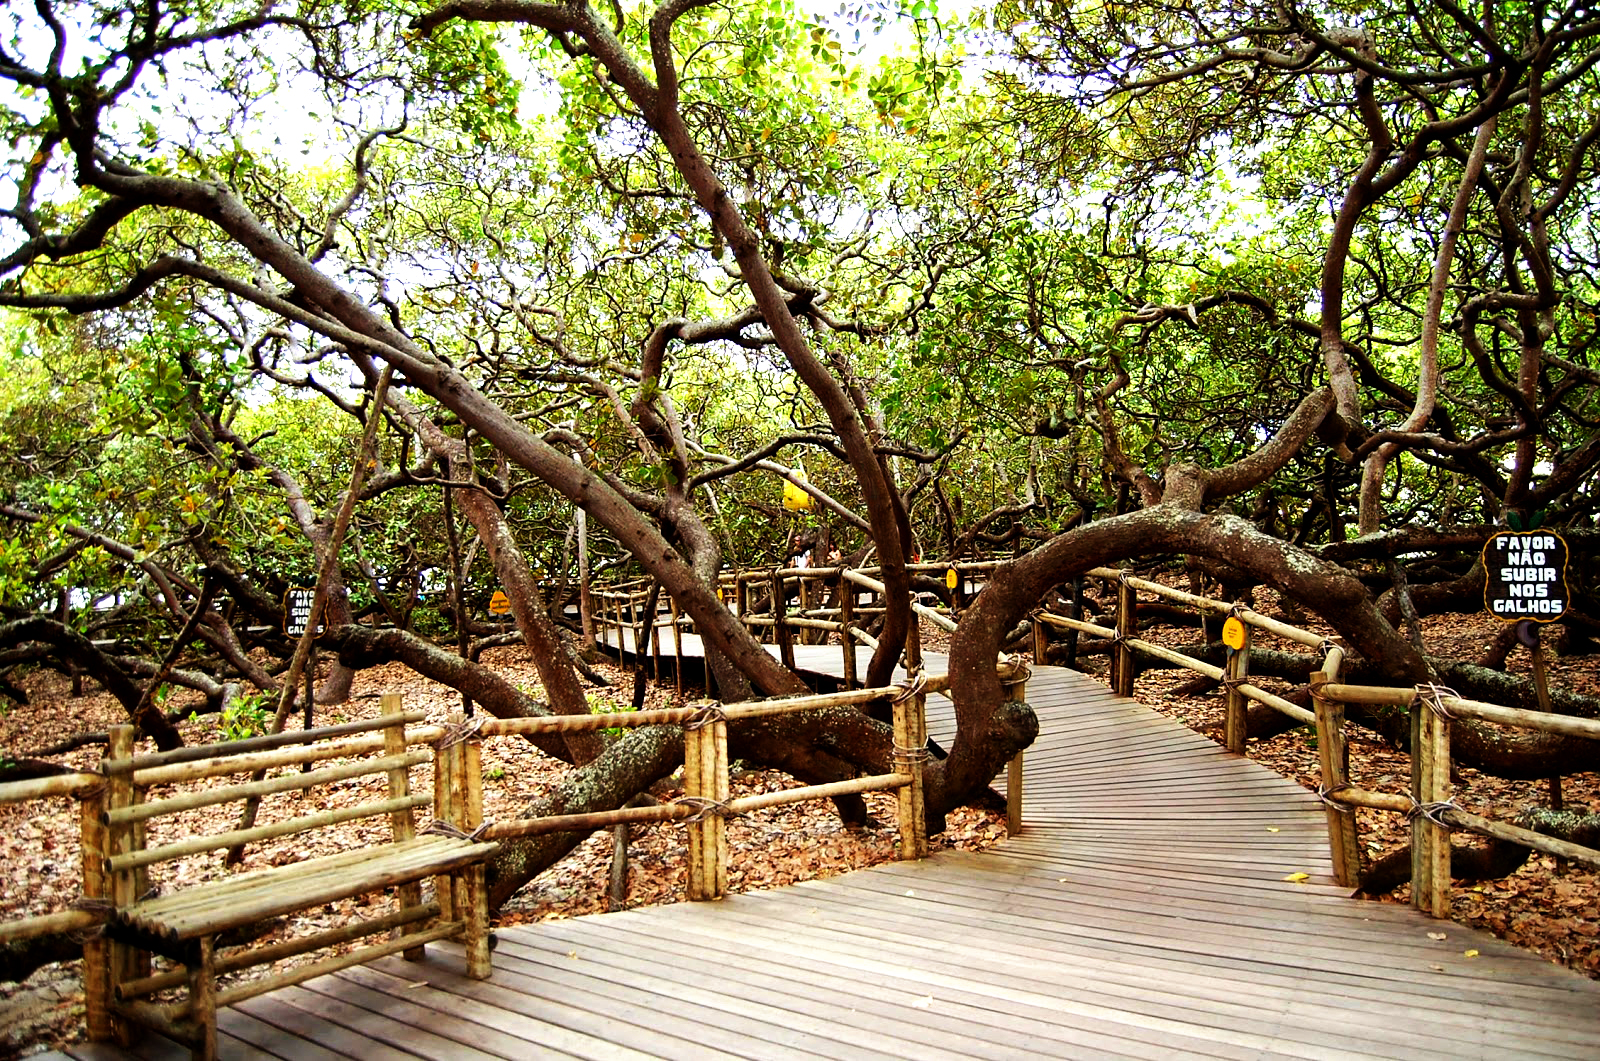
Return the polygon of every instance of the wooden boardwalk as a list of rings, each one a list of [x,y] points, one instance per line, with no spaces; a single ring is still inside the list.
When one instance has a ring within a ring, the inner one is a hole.
[[[920,863],[891,865],[790,888],[501,930],[490,982],[463,979],[459,951],[435,944],[422,964],[387,959],[248,1002],[222,1016],[226,1057],[295,1059],[508,1058],[1163,1058],[1600,1058],[1600,985],[1480,933],[1394,905],[1353,901],[1332,885],[1321,806],[1314,795],[1075,672],[1040,667],[1028,688],[1043,728],[1028,754],[1023,832],[987,854],[945,852]],[[132,1053],[93,1046],[70,1051],[81,1059],[186,1057],[164,1040],[146,1040]],[[801,648],[802,666],[838,673],[838,649]],[[951,729],[946,700],[929,701],[934,736]]]

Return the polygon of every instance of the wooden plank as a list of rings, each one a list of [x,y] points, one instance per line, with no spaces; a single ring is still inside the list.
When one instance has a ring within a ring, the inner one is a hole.
[[[416,964],[402,964],[386,959],[370,966],[344,971],[339,976],[398,997],[410,999],[422,1005],[444,1009],[460,1017],[538,1044],[541,1051],[553,1051],[576,1057],[605,1058],[611,1061],[647,1061],[650,1054],[574,1031],[554,1023],[535,1019],[527,1013],[501,1006],[476,996],[480,982],[458,975],[451,966],[435,963],[427,970],[420,970]],[[513,995],[519,1005],[527,1009],[525,996]]]
[[[714,1041],[716,1031],[684,1026],[683,1022],[655,1022],[651,1013],[632,1006],[617,1013],[610,1005],[600,1007],[558,989],[553,991],[547,983],[506,967],[497,950],[496,970],[489,981],[471,981],[431,957],[420,963],[404,966],[405,973],[450,991],[451,995],[474,1000],[532,1020],[548,1023],[578,1035],[593,1037],[597,1042],[615,1044],[658,1057],[705,1058],[710,1061],[740,1057],[724,1047],[726,1040]],[[392,971],[395,966],[381,961],[376,968]],[[508,930],[499,931],[503,939]]]
[[[1067,1027],[1059,1038],[1031,1025],[1019,1031],[1010,1021],[998,1020],[986,1006],[947,992],[936,1000],[907,991],[905,987],[874,978],[854,980],[849,969],[810,958],[767,952],[757,939],[731,940],[720,941],[719,961],[742,958],[747,965],[736,978],[737,988],[719,985],[724,995],[740,997],[749,993],[764,1004],[784,1009],[803,1008],[803,994],[821,984],[819,1008],[835,1026],[834,1034],[848,1035],[852,1047],[838,1056],[949,1056],[1028,1058],[1041,1056],[1041,1043],[1050,1037],[1092,1051],[1095,1057],[1170,1058],[1170,1046],[1156,1047],[1101,1030]],[[611,976],[630,980],[641,962],[657,960],[629,928],[616,947],[598,951],[587,931],[576,941],[586,961],[604,966]],[[672,940],[659,938],[654,955],[671,954]],[[887,1049],[881,1040],[889,1035],[907,1041]],[[752,987],[762,982],[762,969],[771,994]],[[852,1000],[848,1009],[838,1006],[841,992]]]
[[[387,992],[370,985],[370,977],[348,977],[341,975],[306,982],[305,988],[341,1005],[358,1007],[400,1027],[424,1032],[440,1041],[448,1057],[522,1057],[538,1046],[537,1037],[517,1033],[462,1015],[448,999],[442,1005],[415,992]],[[407,1040],[405,1046],[414,1048],[414,1040]]]
[[[848,1027],[839,1017],[837,986],[832,989],[833,1004],[822,1013],[807,1012],[786,990],[761,994],[746,977],[739,977],[736,986],[719,967],[714,973],[680,978],[664,975],[676,969],[678,963],[633,960],[640,949],[629,939],[617,950],[596,950],[587,946],[580,951],[506,945],[503,959],[518,963],[518,970],[543,970],[569,984],[574,969],[603,992],[609,1006],[620,1000],[631,1001],[658,1014],[678,1016],[764,1041],[787,1052],[799,1050],[826,1057],[843,1057],[862,1049],[884,1056],[957,1059],[966,1055],[933,1041],[911,1042],[887,1030],[881,1022],[872,1027]]]
[[[1043,967],[1030,953],[1013,954],[1008,944],[986,947],[958,934],[938,934],[941,944],[934,957],[918,945],[918,936],[866,938],[861,921],[833,929],[806,918],[801,929],[790,914],[766,921],[741,916],[735,937],[747,945],[780,946],[786,962],[806,953],[862,971],[867,979],[891,976],[890,970],[904,970],[898,976],[949,989],[959,983],[993,997],[1026,998],[1046,989],[1057,1004],[1074,1003],[1091,1012],[1148,1029],[1161,1029],[1261,1050],[1263,1044],[1253,1036],[1260,1017],[1247,1003],[1228,1014],[1213,1001],[1193,998],[1194,983],[1172,978],[1161,992],[1109,990],[1105,981],[1081,975],[1053,979],[1038,976]],[[1324,1056],[1428,1056],[1437,1047],[1417,1040],[1410,1051],[1402,1049],[1411,1033],[1407,1030],[1423,1017],[1394,1007],[1394,1021],[1373,1020],[1365,1030],[1371,1041],[1363,1047],[1363,1029],[1327,1019],[1316,998],[1306,998],[1308,1010],[1285,1037],[1324,1050]],[[805,942],[788,945],[797,932],[804,932]],[[1381,996],[1372,992],[1365,1003],[1376,1002]],[[1052,967],[1070,969],[1057,958]],[[994,961],[994,955],[1004,956],[1004,964]],[[1286,962],[1285,973],[1297,966]]]
[[[351,1055],[336,1052],[314,1041],[304,1033],[311,1029],[304,1027],[286,1028],[234,1009],[220,1015],[219,1028],[225,1028],[227,1035],[263,1052],[269,1056],[287,1061],[343,1061]]]
[[[440,1035],[425,1025],[409,1023],[394,1013],[366,1008],[351,1001],[326,992],[327,980],[316,980],[275,993],[272,997],[306,1013],[397,1049],[407,1050],[424,1057],[459,1058],[463,1061],[486,1061],[497,1056],[446,1035]],[[314,990],[318,986],[324,987],[323,991]]]
[[[1110,1024],[1125,1034],[1164,1044],[1186,1056],[1224,1048],[1271,1052],[1274,1036],[1261,1033],[1259,1017],[1219,1015],[1213,1008],[1181,997],[1178,993],[1110,992],[1069,966],[1056,964],[1055,976],[1043,977],[1037,963],[1011,959],[1004,968],[993,960],[998,952],[939,937],[939,948],[931,949],[916,935],[892,941],[865,939],[849,929],[827,931],[808,920],[779,917],[766,922],[740,917],[740,937],[749,945],[774,949],[785,962],[812,955],[852,971],[858,985],[842,984],[850,994],[871,988],[881,994],[891,986],[938,1001],[950,997],[967,997],[989,1007],[1008,1009],[1046,1029],[1058,1023]],[[1301,1031],[1303,1039],[1327,1039],[1321,1056],[1360,1056],[1359,1037],[1342,1028],[1335,1032]],[[721,909],[717,924],[706,928],[721,930],[739,904]],[[1368,1052],[1366,1056],[1393,1056],[1386,1052]]]
[[[224,1012],[219,1022],[224,1029],[229,1029],[236,1014],[246,1015],[263,1023],[310,1037],[323,1047],[359,1061],[413,1061],[417,1055],[377,1041],[301,1008],[296,1007],[274,995],[247,1000]]]
[[[716,951],[718,964],[729,966],[731,977],[746,986],[766,971],[781,991],[803,990],[808,985],[834,982],[840,974],[820,955],[802,967],[786,954],[779,962],[756,950],[757,942],[749,933],[731,933],[719,944],[697,934],[697,943],[703,949]],[[638,955],[641,961],[659,962],[671,953],[680,935],[657,921],[652,925],[605,928],[609,921],[552,928],[553,933],[563,937],[562,944],[586,948],[580,952],[586,961],[604,961],[619,954]],[[1136,965],[1104,954],[1091,945],[1076,960],[1096,983],[1109,979],[1140,990],[1158,993],[1172,990],[1175,972],[1180,976],[1195,974],[1195,966],[1161,960]],[[1200,997],[1232,999],[1255,997],[1270,1004],[1275,999],[1295,999],[1307,996],[1305,977],[1287,974],[1257,991],[1258,981],[1212,966],[1199,968]],[[1442,1015],[1445,1022],[1463,1027],[1483,1023],[1485,999],[1479,996]],[[1369,1012],[1369,998],[1319,993],[1318,997],[1333,1008]],[[1514,1018],[1496,1022],[1505,1025],[1506,1041],[1513,1044],[1534,1029],[1521,1027]],[[1413,1013],[1408,1002],[1390,1003],[1403,1024]],[[609,945],[603,953],[595,950],[596,935],[604,933],[601,942]]]

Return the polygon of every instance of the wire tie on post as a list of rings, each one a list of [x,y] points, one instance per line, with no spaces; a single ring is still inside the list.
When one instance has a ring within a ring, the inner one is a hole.
[[[1355,809],[1352,805],[1344,803],[1333,798],[1339,793],[1352,787],[1346,783],[1340,783],[1333,786],[1320,785],[1315,793],[1324,804],[1343,814],[1353,814]]]
[[[75,930],[67,934],[74,943],[80,945],[105,936],[110,913],[117,908],[114,902],[106,898],[84,896],[80,895],[68,905],[70,909],[93,913],[99,917],[99,923],[90,928]]]
[[[484,716],[476,716],[456,724],[447,724],[442,734],[431,744],[436,751],[441,751],[462,743],[477,739],[486,720]]]
[[[1452,810],[1459,811],[1459,806],[1452,801],[1448,800],[1425,803],[1420,802],[1413,799],[1411,808],[1407,815],[1408,819],[1414,819],[1420,816],[1432,824],[1448,831],[1453,828],[1449,822],[1445,820],[1444,814]]]
[[[470,840],[474,837],[451,822],[441,819],[435,819],[428,827],[423,830],[424,834],[438,835],[456,839]]]
[[[683,724],[683,729],[690,732],[699,730],[718,722],[727,722],[727,717],[720,702],[711,700],[701,700],[685,705],[694,712]]]
[[[901,703],[916,696],[924,694],[927,686],[927,677],[924,671],[920,667],[908,673],[907,679],[897,684],[898,692],[891,698],[891,702],[896,704]]]
[[[1443,704],[1443,697],[1459,698],[1459,694],[1453,689],[1433,683],[1417,685],[1413,704],[1420,702],[1425,705],[1438,717],[1451,722],[1455,717]]]
[[[741,812],[729,810],[729,803],[699,796],[691,796],[685,795],[670,801],[674,805],[681,805],[696,808],[692,814],[682,819],[685,823],[692,824],[701,822],[711,817],[729,818],[742,817]]]
[[[1001,664],[1011,668],[1011,674],[1009,678],[1003,679],[1002,684],[1007,685],[1016,685],[1027,681],[1031,678],[1032,670],[1031,662],[1024,654],[1017,653],[1005,657]]]
[[[892,762],[897,767],[910,767],[916,764],[929,762],[932,758],[926,745],[919,747],[909,747],[896,744],[892,749]],[[897,772],[906,772],[898,769]]]

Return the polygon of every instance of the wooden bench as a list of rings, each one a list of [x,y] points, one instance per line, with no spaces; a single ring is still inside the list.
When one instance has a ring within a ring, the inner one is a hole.
[[[478,745],[457,728],[433,726],[406,730],[425,716],[402,713],[399,695],[386,695],[381,719],[154,754],[133,755],[131,726],[114,729],[107,759],[103,853],[98,881],[86,879],[86,894],[104,896],[107,970],[84,971],[91,1027],[108,1027],[125,1040],[129,1021],[152,1028],[190,1046],[195,1058],[217,1057],[216,1010],[223,1006],[389,953],[420,960],[426,942],[459,938],[467,948],[467,975],[486,979],[490,970],[484,862],[499,846],[473,837],[482,815]],[[148,824],[159,817],[281,794],[341,794],[376,773],[387,776],[378,793],[361,792],[350,805],[148,846]],[[396,893],[392,909],[298,937],[271,943],[222,946],[218,937],[281,916],[391,889]],[[175,859],[275,840],[287,847],[274,853],[282,864],[160,893],[149,888],[148,867]],[[308,843],[327,843],[329,826],[387,815],[391,839],[303,858]],[[219,987],[218,976],[380,935],[386,938],[261,978]],[[435,789],[431,795],[412,794],[410,768],[432,759]],[[419,836],[412,812],[431,805],[434,822]],[[181,784],[185,790],[161,799],[148,799],[149,788]],[[190,783],[242,774],[249,778],[202,789]],[[152,954],[182,965],[152,973]],[[153,1001],[151,996],[176,989],[186,995],[174,1001]],[[422,881],[433,878],[433,897],[424,902]]]

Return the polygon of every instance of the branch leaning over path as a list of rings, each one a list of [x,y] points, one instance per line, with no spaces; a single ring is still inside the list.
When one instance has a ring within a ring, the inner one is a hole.
[[[626,95],[671,155],[676,168],[729,247],[750,294],[791,367],[822,404],[858,478],[890,595],[882,643],[867,671],[868,683],[887,684],[909,626],[909,584],[900,516],[885,464],[878,459],[858,412],[844,388],[814,354],[752,230],[685,123],[679,108],[679,86],[671,39],[674,23],[689,11],[708,4],[711,0],[674,0],[657,8],[649,20],[651,74],[634,59],[609,25],[586,3],[530,3],[517,0],[457,0],[434,9],[412,23],[419,33],[428,34],[448,21],[507,22],[536,26],[559,36],[576,37]]]

